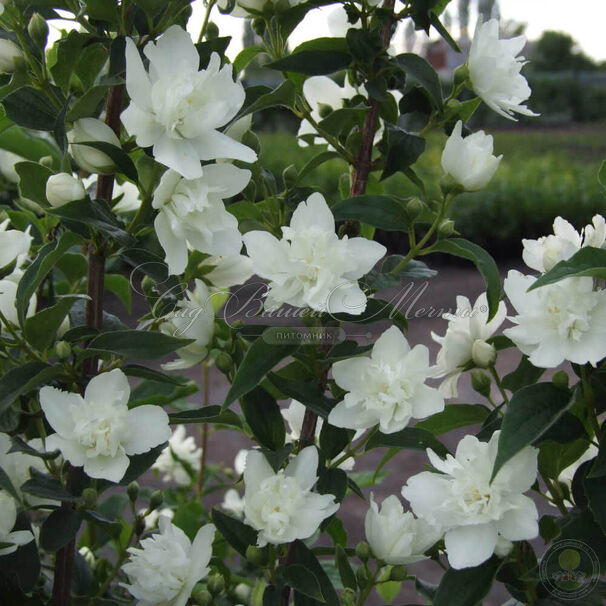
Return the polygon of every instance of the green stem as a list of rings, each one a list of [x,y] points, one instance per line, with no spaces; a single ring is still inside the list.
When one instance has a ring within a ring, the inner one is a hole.
[[[197,496],[199,500],[202,497],[204,477],[206,466],[206,457],[208,441],[209,428],[208,424],[203,424],[201,428],[201,445],[200,468],[197,481]],[[203,383],[202,387],[203,391],[203,401],[202,406],[206,407],[209,402],[210,381],[209,374],[209,367],[207,364],[203,364]]]
[[[203,22],[201,28],[197,41],[197,43],[201,43],[203,39],[207,29],[212,9],[216,3],[217,0],[209,0],[204,16]]]
[[[583,390],[585,397],[589,419],[593,429],[596,438],[599,440],[601,431],[595,405],[595,398],[589,377],[587,371],[587,369],[584,365],[581,369],[581,375]]]
[[[376,426],[360,441],[352,448],[348,448],[344,454],[340,457],[331,463],[330,467],[336,468],[349,458],[357,456],[358,451],[364,446],[365,446],[372,436],[377,432]]]
[[[494,365],[492,365],[489,369],[490,372],[495,381],[501,395],[506,403],[510,401],[503,386],[499,376]]]

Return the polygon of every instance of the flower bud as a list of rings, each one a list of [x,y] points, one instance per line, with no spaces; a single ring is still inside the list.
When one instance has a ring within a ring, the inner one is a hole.
[[[96,507],[98,495],[97,491],[93,488],[88,487],[84,489],[82,493],[82,497],[85,509],[93,509]]]
[[[463,84],[467,84],[469,79],[469,69],[467,63],[461,65],[455,70],[454,75],[454,84],[455,88]]]
[[[250,586],[244,583],[239,583],[234,589],[234,596],[239,602],[244,603],[248,603],[252,592],[252,590]]]
[[[249,562],[253,564],[261,567],[267,565],[267,550],[251,545],[247,547],[246,554],[246,558]]]
[[[62,360],[67,358],[71,353],[71,347],[68,342],[61,340],[63,341],[58,341],[55,345],[55,354],[58,359]]]
[[[406,567],[401,565],[397,565],[392,568],[390,572],[390,581],[404,581],[407,576],[407,572]]]
[[[345,588],[341,595],[341,603],[345,606],[354,606],[356,602],[356,593],[353,589],[349,588]]]
[[[46,186],[46,197],[51,206],[56,208],[64,205],[70,202],[83,199],[86,195],[86,190],[80,180],[67,173],[59,173],[50,177],[47,181]]]
[[[135,481],[133,481],[127,485],[127,494],[130,500],[130,501],[134,503],[137,499],[139,494],[139,484]]]
[[[263,18],[257,17],[252,20],[251,26],[254,33],[261,37],[264,35],[266,27],[265,21]]]
[[[0,73],[13,73],[19,63],[23,61],[24,56],[20,47],[10,40],[2,38],[0,41]]]
[[[219,594],[224,590],[225,586],[225,581],[223,576],[219,573],[215,573],[209,577],[207,583],[207,587],[209,591],[213,597]]]
[[[487,368],[493,365],[498,355],[494,346],[481,339],[475,339],[472,345],[472,360],[475,365],[480,368]]]
[[[477,392],[483,396],[487,398],[490,394],[491,388],[491,381],[489,376],[485,373],[481,371],[473,371],[471,374],[471,378],[472,388]]]
[[[413,197],[406,203],[406,208],[407,212],[411,219],[416,219],[423,211],[426,205],[417,197]]]
[[[458,114],[462,107],[462,103],[456,99],[450,99],[446,104],[446,110],[449,115],[453,116]]]
[[[356,578],[359,588],[363,589],[367,586],[369,582],[369,578],[367,569],[365,565],[360,565],[356,571]]]
[[[564,371],[560,370],[553,374],[552,380],[553,384],[557,387],[561,389],[568,389],[569,383],[569,375]]]
[[[28,25],[28,32],[30,37],[36,46],[41,49],[45,49],[49,30],[46,20],[38,13],[34,13],[32,16]]]
[[[110,144],[116,147],[120,147],[120,141],[112,129],[101,120],[93,118],[83,118],[75,122],[72,129],[67,135],[70,143],[70,151],[76,163],[84,170],[90,173],[112,174],[117,168],[113,160],[105,153],[95,148],[78,143],[91,142],[102,142]]]
[[[150,498],[149,506],[149,510],[152,511],[158,508],[163,503],[164,499],[162,491],[158,490],[153,492]]]
[[[51,169],[54,163],[54,159],[51,155],[47,155],[40,158],[39,163],[40,164]]]
[[[210,606],[213,602],[213,598],[211,594],[205,589],[200,589],[202,590],[195,591],[192,597],[193,601],[199,606]]]
[[[217,25],[215,23],[211,21],[212,22],[208,22],[206,29],[205,36],[206,40],[216,39],[219,35],[219,29]]]
[[[443,238],[450,236],[454,232],[454,228],[455,224],[453,220],[449,219],[444,219],[440,224],[438,228],[438,235]]]
[[[233,364],[233,360],[231,356],[226,352],[220,352],[216,358],[215,363],[217,367],[222,373],[226,374],[232,370],[234,365]]]
[[[362,562],[366,562],[369,558],[371,554],[369,545],[366,541],[362,541],[356,545],[355,551],[356,555]]]

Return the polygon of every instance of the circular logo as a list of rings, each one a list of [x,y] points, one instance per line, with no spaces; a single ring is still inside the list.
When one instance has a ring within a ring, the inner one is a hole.
[[[599,581],[600,569],[599,560],[591,547],[582,541],[571,539],[556,541],[546,552],[542,558],[539,570],[541,582],[553,596],[563,599],[575,600],[590,594]]]

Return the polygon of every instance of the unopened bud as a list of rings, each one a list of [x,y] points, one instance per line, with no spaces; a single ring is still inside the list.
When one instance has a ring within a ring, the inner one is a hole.
[[[498,355],[494,346],[481,339],[476,339],[472,345],[472,360],[475,365],[480,368],[487,368],[493,365]]]
[[[369,580],[368,572],[365,565],[362,565],[357,568],[356,573],[356,577],[358,585],[362,590],[368,586]]]
[[[130,501],[134,503],[137,499],[139,494],[139,485],[136,481],[132,481],[127,487],[127,494],[130,500]]]
[[[446,104],[446,110],[448,114],[453,115],[458,115],[462,107],[462,103],[456,99],[450,99]]]
[[[415,220],[423,211],[426,205],[417,197],[413,197],[407,202],[406,207],[407,212],[411,219]]]
[[[349,588],[345,588],[341,594],[341,602],[343,606],[354,606],[356,602],[356,593],[353,589]]]
[[[90,173],[110,174],[114,172],[117,167],[114,161],[105,153],[96,148],[82,143],[98,142],[109,144],[120,149],[120,141],[111,127],[101,120],[94,118],[82,118],[73,123],[73,128],[67,134],[70,145],[70,151],[76,163],[84,170]]]
[[[58,341],[55,345],[55,353],[57,357],[61,360],[66,359],[71,353],[71,346],[65,341]]]
[[[569,375],[564,371],[560,370],[553,374],[552,382],[555,386],[561,389],[568,389],[569,383]]]
[[[257,566],[264,567],[267,563],[268,559],[266,550],[252,545],[249,545],[246,551],[246,559],[251,563]]]
[[[210,22],[207,24],[205,36],[207,40],[214,39],[218,37],[219,35],[219,29],[217,25],[213,22]]]
[[[370,548],[367,542],[362,541],[356,545],[355,552],[356,556],[363,562],[366,562],[369,558],[371,554]]]
[[[226,374],[232,370],[234,366],[232,356],[225,352],[220,352],[215,360],[215,364],[220,371]]]
[[[28,34],[36,46],[41,49],[45,49],[49,30],[46,20],[38,13],[34,13],[32,16],[28,25]]]
[[[64,205],[72,201],[81,200],[86,197],[86,191],[81,181],[70,174],[66,173],[59,173],[48,178],[46,185],[46,197],[51,206],[56,208]]]
[[[223,576],[219,573],[215,573],[209,577],[207,583],[207,587],[209,591],[213,597],[219,594],[224,590],[225,586],[225,581]]]
[[[439,236],[445,238],[449,236],[454,232],[454,228],[455,224],[453,220],[449,219],[444,219],[441,223],[438,228],[438,232]]]
[[[158,490],[153,492],[150,498],[149,506],[149,510],[152,511],[158,508],[163,503],[164,499],[162,491]]]
[[[86,509],[93,509],[96,507],[98,495],[97,491],[93,488],[88,487],[84,489],[82,493],[82,497],[84,505]]]
[[[399,565],[393,567],[390,572],[390,580],[395,581],[404,581],[407,576],[407,571],[405,566]]]
[[[469,69],[467,63],[461,65],[455,70],[454,75],[454,84],[455,88],[459,86],[468,82],[469,78]]]
[[[234,596],[239,602],[244,603],[248,603],[252,592],[252,590],[250,586],[244,583],[239,583],[234,589]]]
[[[48,155],[40,158],[39,163],[40,164],[46,167],[50,168],[54,165],[54,160],[52,156]]]
[[[471,373],[471,380],[472,388],[486,398],[490,395],[491,387],[491,382],[490,378],[487,374],[482,371],[477,370]]]
[[[192,598],[197,606],[210,606],[213,602],[213,597],[206,589],[201,589],[193,593]]]

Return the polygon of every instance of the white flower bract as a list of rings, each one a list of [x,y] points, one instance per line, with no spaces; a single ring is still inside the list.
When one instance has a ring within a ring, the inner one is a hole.
[[[511,270],[504,282],[504,291],[518,315],[508,318],[517,325],[503,331],[529,359],[534,366],[553,369],[566,360],[578,364],[596,364],[606,356],[606,290],[593,291],[593,279],[589,277],[569,278],[526,292],[535,281],[537,277],[524,275],[515,270]]]
[[[499,536],[509,541],[529,540],[538,536],[538,514],[536,506],[530,497],[524,495],[536,480],[538,450],[529,445],[503,465],[491,483],[500,432],[496,431],[488,442],[481,442],[474,436],[465,436],[458,444],[455,457],[448,455],[444,461],[428,448],[427,454],[433,466],[439,473],[426,471],[411,477],[402,489],[402,494],[410,502],[413,513],[445,533],[444,539],[450,565],[456,569],[478,566],[492,556],[497,545]]]
[[[173,432],[169,440],[168,446],[162,451],[152,467],[163,475],[163,481],[168,482],[173,481],[182,486],[190,485],[192,479],[186,468],[190,468],[193,472],[199,472],[201,463],[200,458],[203,450],[197,446],[193,436],[186,436],[186,428],[182,425],[178,425]]]
[[[106,143],[120,148],[120,141],[112,129],[104,121],[94,118],[82,118],[73,123],[73,128],[67,134],[70,145],[70,152],[79,167],[90,173],[110,174],[114,172],[116,168],[114,161],[104,152],[83,143],[99,142]]]
[[[0,556],[8,555],[15,552],[19,547],[32,541],[34,537],[31,531],[27,530],[14,530],[17,517],[17,506],[15,501],[5,490],[0,490],[0,543],[6,543],[7,546],[0,547]]]
[[[82,466],[87,476],[118,482],[122,479],[129,465],[129,455],[141,454],[166,441],[170,436],[167,413],[159,406],[144,405],[129,410],[127,405],[130,394],[130,387],[126,375],[118,368],[92,378],[87,386],[83,397],[76,393],[65,392],[47,385],[40,390],[40,404],[47,420],[56,433],[49,435],[45,443],[48,450],[58,449],[71,464],[77,467]]]
[[[484,23],[478,22],[470,50],[468,61],[469,73],[474,92],[493,110],[504,117],[515,120],[515,113],[530,116],[538,116],[523,104],[530,96],[531,90],[521,70],[525,63],[524,57],[518,56],[526,44],[526,39],[523,35],[509,39],[499,39],[499,23],[495,18]]]
[[[411,512],[404,512],[403,506],[396,495],[392,495],[386,498],[379,508],[371,492],[370,501],[370,507],[365,518],[365,532],[367,540],[376,557],[391,565],[406,565],[427,559],[424,554],[435,542],[441,538],[441,533],[422,519],[415,518]]]
[[[245,492],[245,521],[258,531],[258,546],[262,547],[268,543],[275,544],[289,543],[297,539],[308,539],[317,529],[322,521],[337,511],[339,507],[333,495],[313,493],[312,489],[317,480],[318,452],[314,446],[309,446],[301,451],[295,458],[290,461],[286,469],[275,473],[262,453],[254,450],[249,451],[244,472]]]
[[[356,281],[367,273],[385,253],[386,247],[362,237],[339,239],[335,231],[334,217],[323,196],[314,192],[306,202],[301,202],[292,215],[289,227],[282,227],[283,236],[281,240],[266,231],[250,231],[244,235],[243,239],[257,275],[270,281],[265,303],[266,309],[278,309],[284,302],[298,307],[309,306],[312,310],[334,313],[343,312],[358,315],[366,309],[366,296]]]
[[[441,158],[441,164],[444,171],[449,176],[459,185],[467,191],[476,191],[485,187],[493,177],[500,163],[502,156],[497,157],[493,155],[493,139],[492,135],[486,135],[484,131],[479,131],[462,138],[462,123],[459,119],[445,145]]]
[[[242,191],[250,179],[250,171],[238,168],[230,164],[224,163],[205,166],[202,176],[193,180],[184,179],[177,172],[170,170],[164,174],[154,194],[152,206],[160,211],[153,222],[159,240],[166,254],[166,260],[171,274],[181,274],[187,265],[188,248],[213,255],[237,256],[242,248],[242,240],[236,217],[226,210],[223,200]]]
[[[159,532],[141,541],[141,548],[129,547],[130,560],[121,567],[129,578],[130,584],[122,584],[138,601],[138,606],[185,606],[196,583],[207,575],[210,570],[208,566],[212,555],[212,544],[216,528],[210,523],[199,529],[192,543],[181,529],[172,524],[167,517],[160,516],[158,522]]]
[[[7,219],[0,223],[0,268],[4,268],[15,261],[15,268],[19,268],[23,263],[28,255],[32,240],[30,233],[30,225],[25,231],[21,231],[14,229],[7,229],[11,220]]]
[[[486,293],[482,293],[477,299],[472,307],[468,298],[463,296],[456,296],[457,308],[455,314],[444,314],[443,318],[449,321],[445,335],[440,336],[432,332],[432,339],[442,346],[438,353],[436,364],[432,369],[432,377],[443,378],[439,390],[446,398],[457,397],[458,393],[457,382],[464,368],[471,362],[481,367],[488,366],[494,349],[487,341],[499,328],[506,318],[507,310],[504,302],[500,302],[495,316],[488,322],[488,306]]]
[[[338,386],[348,391],[344,398],[329,414],[328,421],[334,426],[355,429],[366,429],[378,424],[382,433],[394,433],[406,427],[412,418],[423,418],[444,410],[444,400],[437,389],[426,386],[425,382],[429,375],[429,351],[425,345],[417,345],[411,349],[405,337],[397,327],[393,326],[382,334],[373,346],[371,357],[358,357],[336,362],[332,367],[333,377]]]
[[[153,147],[154,158],[188,179],[199,179],[203,174],[201,162],[220,158],[235,159],[250,163],[257,159],[254,151],[218,130],[233,119],[243,104],[245,96],[243,85],[233,81],[231,64],[220,67],[221,61],[218,54],[212,53],[207,69],[199,70],[200,57],[188,33],[177,25],[173,25],[153,44],[146,44],[144,52],[149,61],[149,74],[145,69],[135,43],[129,37],[126,42],[126,86],[131,102],[120,118],[129,134],[134,136],[141,147]]]

